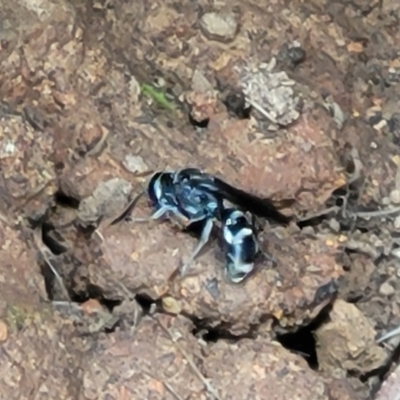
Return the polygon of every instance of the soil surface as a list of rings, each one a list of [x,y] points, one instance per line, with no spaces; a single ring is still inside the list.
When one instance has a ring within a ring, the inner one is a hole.
[[[260,399],[393,400],[400,392],[400,336],[395,334],[400,324],[400,153],[400,29],[400,4],[397,0],[353,1],[203,1],[24,0],[19,2],[4,0],[0,12],[0,399],[121,399]],[[197,258],[184,278],[175,273],[196,246],[196,238],[169,221],[141,222],[134,220],[152,214],[145,196],[129,207],[146,186],[153,172],[188,166],[201,168],[248,192],[270,199],[293,221],[286,228],[260,220],[259,246],[276,262],[260,257],[255,273],[242,283],[234,285],[225,278],[223,255],[215,239]],[[388,340],[376,340],[392,330]]]

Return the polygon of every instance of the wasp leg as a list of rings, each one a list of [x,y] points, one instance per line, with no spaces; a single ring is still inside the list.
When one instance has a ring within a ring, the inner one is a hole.
[[[260,252],[263,257],[268,261],[271,261],[276,267],[277,263],[277,262],[275,258],[271,255],[265,251],[263,250],[260,251]]]
[[[140,199],[145,193],[145,191],[142,191],[127,205],[120,215],[113,219],[110,223],[110,225],[113,225],[118,223],[126,219],[131,216],[132,211]]]
[[[166,215],[164,214],[170,213],[178,220],[183,222],[183,223],[188,221],[188,219],[174,207],[166,206],[162,206],[162,207],[149,217],[143,218],[132,218],[131,221],[136,222],[147,222],[154,221],[161,218],[162,217]]]
[[[213,222],[212,219],[208,219],[206,222],[201,234],[200,240],[190,256],[187,262],[182,266],[180,274],[182,276],[184,276],[187,272],[190,267],[190,266],[196,257],[205,245],[209,240],[213,226]]]
[[[237,256],[232,256],[231,254],[227,254],[227,258],[226,263],[224,269],[225,275],[228,279],[230,283],[240,283],[249,275],[254,271],[254,262],[245,263]]]
[[[163,206],[162,207],[149,217],[143,218],[132,218],[131,221],[136,222],[147,222],[156,220],[160,218],[166,214],[168,212],[172,211],[172,209],[171,207]]]

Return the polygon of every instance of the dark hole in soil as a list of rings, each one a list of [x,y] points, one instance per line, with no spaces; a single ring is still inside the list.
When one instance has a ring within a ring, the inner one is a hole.
[[[192,334],[197,337],[201,337],[204,341],[214,343],[221,339],[228,340],[235,342],[242,339],[247,338],[254,338],[255,326],[250,326],[249,330],[246,334],[240,335],[234,335],[229,332],[229,324],[221,324],[217,326],[213,327],[210,326],[208,321],[197,318],[190,315],[185,315],[183,312],[183,315],[192,321],[195,326],[196,327],[192,330]]]
[[[146,294],[137,294],[135,297],[135,299],[139,305],[140,305],[143,310],[144,315],[150,314],[149,313],[153,304],[156,304],[156,301]]]
[[[185,228],[184,231],[184,232],[189,234],[194,237],[199,238],[200,238],[202,232],[204,228],[206,222],[205,220],[201,220],[192,223]]]
[[[386,258],[387,260],[387,256],[384,254],[384,250],[382,248],[382,254],[379,256],[374,260],[373,261],[375,266],[378,267]]]
[[[316,350],[316,342],[311,329],[307,326],[298,330],[297,332],[278,335],[277,339],[282,345],[282,346],[291,351],[302,356],[313,370],[318,370],[318,362]]]
[[[54,195],[54,199],[56,203],[57,204],[62,207],[69,208],[78,209],[80,204],[79,200],[73,197],[66,194],[60,190],[58,190]]]
[[[98,300],[100,304],[107,308],[111,313],[113,309],[113,308],[121,304],[121,300],[117,300],[105,298],[102,290],[98,286],[89,284],[87,290],[87,294],[81,298],[78,297],[80,296],[75,295],[73,300],[79,303],[82,303],[90,299],[94,299]]]
[[[330,304],[322,310],[317,317],[306,326],[303,327],[292,333],[277,334],[277,340],[282,346],[291,351],[302,356],[307,362],[311,369],[318,370],[318,361],[316,349],[316,342],[313,332],[329,320],[329,313],[332,307]]]
[[[358,254],[359,252],[357,250],[351,249],[346,247],[344,250],[344,252],[348,255],[354,254]]]
[[[48,264],[44,262],[40,264],[40,270],[44,280],[46,292],[49,300],[52,301],[54,300],[54,284],[55,278],[53,273],[51,269],[48,265]]]
[[[387,377],[387,376],[391,371],[392,366],[398,364],[400,359],[400,345],[398,345],[393,352],[387,363],[383,366],[367,373],[359,377],[361,382],[367,382],[371,377],[378,376],[379,380],[379,384],[372,388],[372,393],[373,399],[376,394]]]
[[[201,329],[196,327],[192,330],[192,334],[195,336],[201,335],[201,338],[206,342],[214,343],[222,339],[231,341],[235,342],[244,338],[251,338],[254,336],[250,333],[238,336],[232,334],[226,329],[215,327],[217,328],[203,328]]]
[[[195,127],[200,128],[207,128],[210,121],[210,118],[206,118],[200,121],[195,120],[189,112],[189,114],[188,116],[190,124]]]
[[[74,225],[79,233],[83,239],[88,240],[90,240],[91,237],[97,228],[97,226],[88,224],[90,225],[85,226],[78,222],[79,221],[74,221]]]
[[[238,90],[231,90],[223,101],[223,102],[226,107],[228,112],[239,119],[249,119],[251,114],[251,106],[246,107],[245,95],[242,91]]]
[[[63,239],[57,232],[51,224],[47,223],[42,223],[42,240],[46,247],[48,247],[53,254],[57,256],[67,251],[66,247],[62,245]]]
[[[360,188],[355,184],[350,184],[349,186],[345,185],[333,191],[329,199],[327,200],[326,205],[328,207],[335,206],[342,207],[344,203],[344,198],[348,199],[347,200],[347,205],[351,207],[357,206],[357,204],[359,197],[359,192]]]
[[[210,330],[203,335],[203,340],[206,340],[204,341],[213,343],[217,342],[219,339],[223,338],[227,338],[232,339],[235,337],[229,337],[225,335],[225,336],[220,334],[222,333],[215,330]]]
[[[364,296],[365,295],[360,294],[356,294],[350,293],[346,298],[345,300],[349,303],[352,304],[356,304],[363,300]]]
[[[327,220],[327,215],[323,215],[321,216],[315,217],[300,221],[297,222],[297,226],[301,229],[303,229],[310,226],[313,227],[320,225],[323,221]]]
[[[345,232],[355,231],[353,230],[357,229],[361,233],[365,233],[369,232],[369,229],[365,227],[363,227],[357,224],[358,225],[353,224],[350,222],[341,222],[340,225],[340,232],[344,233]]]

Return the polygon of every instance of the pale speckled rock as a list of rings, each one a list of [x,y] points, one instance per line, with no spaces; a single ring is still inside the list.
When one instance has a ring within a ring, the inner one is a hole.
[[[141,156],[136,155],[128,154],[123,162],[123,165],[131,172],[136,173],[140,173],[144,172],[148,170],[148,168],[144,160]]]
[[[399,204],[400,202],[400,190],[396,189],[390,193],[390,201],[394,204]]]
[[[379,293],[385,296],[388,296],[392,295],[395,291],[394,287],[388,282],[384,282],[380,287],[379,289]]]
[[[274,123],[279,125],[286,126],[297,120],[301,114],[298,110],[300,97],[294,88],[295,82],[289,78],[285,71],[273,71],[276,63],[276,59],[272,59],[269,64],[252,65],[252,64],[237,67],[240,77],[240,83],[248,101],[261,115],[266,116]]]

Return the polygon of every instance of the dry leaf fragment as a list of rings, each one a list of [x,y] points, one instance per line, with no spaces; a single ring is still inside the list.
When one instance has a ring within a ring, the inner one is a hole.
[[[0,320],[0,343],[6,341],[8,337],[8,329],[6,323],[2,320]]]
[[[355,53],[361,53],[364,51],[364,47],[361,42],[350,42],[347,46],[347,48],[348,52]]]

